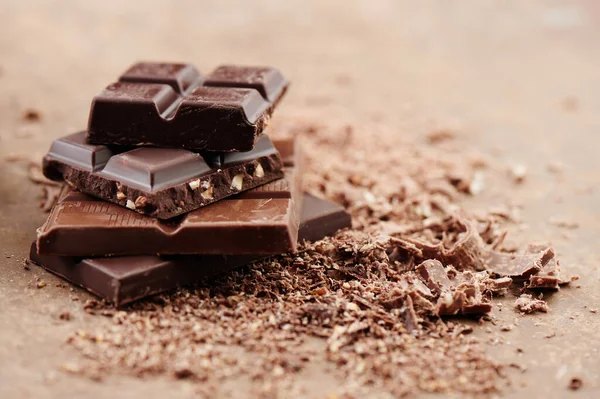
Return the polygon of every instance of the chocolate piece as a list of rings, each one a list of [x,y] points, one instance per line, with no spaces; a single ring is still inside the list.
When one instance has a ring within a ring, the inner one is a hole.
[[[528,281],[527,288],[532,289],[552,289],[554,290],[559,289],[560,284],[564,282],[563,281],[560,276],[560,270],[557,258],[551,258],[546,264],[538,274],[530,276]]]
[[[524,313],[532,313],[537,311],[547,313],[550,309],[546,301],[539,299],[535,298],[529,294],[521,294],[515,301],[514,306],[516,309]]]
[[[163,257],[153,256],[136,256],[105,258],[82,258],[38,255],[35,241],[31,248],[30,258],[33,262],[58,275],[119,306],[156,293],[192,283],[204,277],[231,269],[264,258],[260,255],[237,255],[167,256]],[[299,239],[304,240],[322,238],[326,235],[330,235],[342,228],[350,227],[350,216],[340,207],[330,202],[304,194]],[[343,213],[347,217],[340,217]],[[318,230],[312,229],[318,226]]]
[[[452,285],[447,273],[442,264],[436,260],[427,260],[417,266],[415,270],[424,281],[429,289],[438,294],[439,294],[444,290],[449,290]]]
[[[38,231],[38,246],[41,254],[80,256],[171,254],[274,254],[296,250],[301,190],[301,162],[296,166],[285,169],[285,177],[232,197],[227,198],[210,206],[193,211],[173,220],[161,221],[151,217],[136,214],[116,205],[87,196],[67,187],[45,223]],[[320,236],[320,229],[328,230],[327,224],[310,228],[311,234]],[[235,161],[244,162],[243,153],[229,154],[240,158]],[[283,149],[295,150],[284,141]],[[298,159],[301,153],[298,147],[295,151]]]
[[[451,267],[445,268],[440,261],[431,259],[423,262],[416,267],[415,270],[431,291],[437,295],[437,301],[435,305],[435,311],[439,316],[461,314],[465,315],[470,314],[483,314],[488,313],[492,310],[492,306],[484,296],[482,290],[485,286],[475,273],[469,272],[458,272]],[[451,279],[449,275],[448,270],[452,272],[453,278]]]
[[[554,252],[550,247],[533,254],[517,254],[492,251],[488,254],[486,262],[486,267],[489,271],[502,276],[525,278],[537,273],[550,261],[554,258]]]
[[[44,175],[53,180],[64,180],[70,185],[83,192],[141,213],[162,219],[168,219],[202,207],[236,193],[253,188],[282,177],[282,161],[277,150],[266,135],[261,136],[256,146],[249,152],[221,154],[220,167],[214,167],[214,159],[210,159],[212,167],[197,153],[181,149],[150,148],[146,147],[130,150],[110,148],[106,146],[86,144],[84,131],[54,141],[43,161]]]
[[[91,144],[149,145],[221,152],[250,151],[263,131],[274,108],[285,92],[288,84],[281,74],[274,68],[233,66],[219,66],[205,81],[192,65],[144,62],[133,65],[119,79],[94,98],[91,107],[87,138]]]

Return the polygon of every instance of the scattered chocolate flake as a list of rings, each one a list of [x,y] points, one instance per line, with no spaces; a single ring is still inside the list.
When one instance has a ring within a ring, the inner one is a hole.
[[[576,391],[574,390],[579,390],[583,385],[583,380],[579,378],[575,377],[570,379],[568,387],[571,390]]]
[[[29,122],[38,122],[41,120],[41,116],[40,112],[34,109],[28,109],[23,112],[23,119]]]
[[[353,228],[315,243],[302,245],[297,254],[277,256],[203,281],[194,286],[157,295],[120,310],[100,301],[87,301],[83,307],[88,314],[110,317],[110,325],[98,331],[74,331],[66,341],[81,353],[80,373],[95,379],[98,375],[123,374],[141,377],[163,375],[203,382],[198,387],[212,387],[233,375],[247,377],[257,382],[248,396],[278,396],[278,392],[293,392],[295,375],[315,362],[328,362],[345,378],[336,395],[371,396],[373,386],[392,397],[415,395],[419,391],[459,396],[491,395],[498,391],[503,368],[486,355],[484,341],[469,333],[474,328],[446,315],[475,314],[483,324],[489,323],[493,297],[505,294],[515,278],[522,281],[541,271],[555,255],[550,248],[526,254],[504,252],[507,217],[484,212],[477,216],[460,204],[465,194],[476,194],[484,188],[481,167],[489,163],[483,159],[476,163],[458,152],[443,151],[434,146],[418,144],[381,126],[368,127],[369,134],[352,134],[367,128],[359,126],[319,126],[291,119],[277,131],[302,135],[311,149],[307,162],[312,171],[305,176],[306,190],[340,203],[353,214]],[[547,306],[544,301],[523,296],[516,301],[524,309]],[[340,137],[344,137],[344,157],[330,155],[339,153]],[[503,343],[501,337],[492,337],[495,344]]]
[[[432,144],[436,144],[447,141],[452,140],[456,138],[456,133],[454,130],[441,128],[442,129],[438,129],[428,132],[426,136],[428,142]]]
[[[520,311],[524,313],[532,313],[537,311],[547,313],[550,309],[546,301],[539,299],[535,299],[532,295],[528,294],[523,294],[518,298],[517,298],[514,304],[515,308]]]
[[[58,316],[60,320],[63,320],[68,321],[72,319],[72,314],[68,311],[62,311]]]

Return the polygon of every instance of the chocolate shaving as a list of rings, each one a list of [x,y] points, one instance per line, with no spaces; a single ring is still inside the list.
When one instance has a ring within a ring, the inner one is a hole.
[[[416,271],[425,282],[430,290],[437,295],[436,310],[436,314],[441,315],[472,314],[482,314],[489,313],[492,309],[491,304],[487,302],[483,294],[486,287],[483,281],[488,280],[486,275],[479,275],[468,272],[460,272],[451,267],[446,270],[438,260],[427,260],[416,267]],[[448,273],[451,272],[453,277],[451,280]]]
[[[305,116],[283,120],[277,130],[303,136],[310,151],[307,162],[312,172],[305,175],[306,189],[344,205],[353,215],[353,228],[313,244],[304,243],[294,255],[281,255],[203,281],[194,286],[150,298],[119,312],[102,303],[89,303],[85,309],[93,315],[106,314],[113,322],[99,331],[73,331],[68,343],[81,353],[82,375],[115,374],[188,378],[198,389],[227,383],[232,375],[256,382],[244,397],[276,397],[293,391],[298,375],[319,362],[334,367],[341,377],[335,396],[370,397],[376,392],[392,397],[416,396],[420,392],[440,393],[447,396],[493,396],[499,389],[504,370],[488,356],[478,334],[468,335],[474,328],[448,315],[487,315],[495,305],[492,298],[506,293],[513,280],[524,280],[543,271],[555,254],[545,247],[532,254],[499,252],[507,247],[504,223],[511,223],[507,214],[471,213],[460,203],[465,194],[478,193],[484,186],[479,169],[485,162],[472,163],[462,152],[443,151],[434,146],[412,143],[406,136],[379,126],[351,126],[354,132],[369,130],[369,134],[351,134],[340,157],[339,138],[348,136],[348,125],[322,126],[304,122]],[[547,309],[546,302],[522,295],[514,306],[523,311]]]
[[[491,272],[501,276],[526,278],[541,271],[544,266],[554,257],[554,252],[551,248],[547,248],[536,254],[519,254],[505,253],[494,251],[490,251],[486,259],[486,268]]]
[[[442,235],[442,240],[438,239],[436,243],[428,242],[421,239],[405,238],[392,238],[392,243],[405,250],[418,259],[435,259],[444,264],[450,264],[460,269],[466,269],[485,270],[484,256],[486,249],[484,243],[476,228],[475,224],[464,217],[455,216],[439,227],[445,234],[449,233],[454,237],[451,239],[447,236]]]

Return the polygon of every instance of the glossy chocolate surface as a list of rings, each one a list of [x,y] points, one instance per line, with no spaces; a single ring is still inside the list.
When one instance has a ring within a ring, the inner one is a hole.
[[[278,70],[270,67],[220,66],[205,79],[192,65],[144,62],[133,65],[120,77],[118,82],[112,83],[93,99],[88,124],[88,141],[96,144],[143,145],[223,152],[251,151],[265,128],[274,108],[286,91],[288,84]]]

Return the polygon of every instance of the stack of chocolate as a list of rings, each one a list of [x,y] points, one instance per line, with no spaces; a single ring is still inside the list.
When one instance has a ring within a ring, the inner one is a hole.
[[[39,230],[30,257],[33,262],[119,306],[152,294],[191,283],[211,274],[241,266],[270,255],[296,251],[298,240],[317,240],[351,224],[349,215],[338,205],[302,193],[302,151],[294,139],[271,139],[266,133],[271,115],[289,85],[276,68],[221,66],[204,78],[191,64],[139,63],[129,68],[122,76],[92,100],[88,129],[56,140],[42,162],[45,177],[67,183],[45,224]]]

